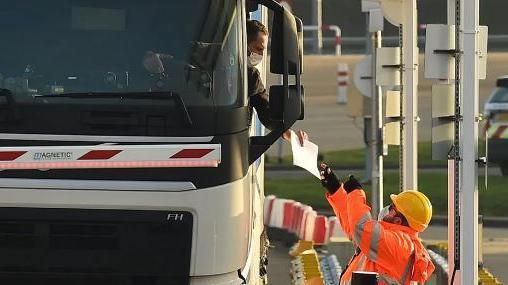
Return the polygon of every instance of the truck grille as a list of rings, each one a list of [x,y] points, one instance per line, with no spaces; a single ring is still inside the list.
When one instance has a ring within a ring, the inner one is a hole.
[[[157,285],[162,284],[173,285],[188,284],[191,254],[193,217],[191,213],[175,211],[94,210],[78,209],[0,208],[0,284],[47,284],[98,285],[102,284],[115,285]]]

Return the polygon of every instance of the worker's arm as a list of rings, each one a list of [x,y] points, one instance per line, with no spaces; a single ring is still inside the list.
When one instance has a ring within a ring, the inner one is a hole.
[[[349,224],[349,220],[347,210],[347,193],[342,186],[342,184],[330,168],[325,163],[321,163],[319,166],[321,177],[321,181],[324,188],[327,189],[326,197],[335,214],[338,218],[341,226],[343,230],[350,239],[352,239],[351,230]]]
[[[351,229],[349,222],[347,207],[347,193],[342,186],[333,194],[329,192],[326,193],[326,197],[333,210],[335,214],[338,218],[343,231],[351,241],[353,237]]]

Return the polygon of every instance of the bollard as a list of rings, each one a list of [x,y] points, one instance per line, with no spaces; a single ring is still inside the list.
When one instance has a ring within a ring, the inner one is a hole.
[[[339,104],[346,104],[347,102],[348,80],[349,82],[348,71],[348,65],[344,63],[338,63],[337,68],[337,96],[336,103]]]

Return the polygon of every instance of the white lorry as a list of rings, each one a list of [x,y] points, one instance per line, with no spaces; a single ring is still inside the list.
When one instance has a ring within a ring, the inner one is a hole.
[[[297,120],[303,118],[303,90],[300,81],[302,63],[301,22],[273,0],[193,0],[181,1],[159,0],[74,0],[22,1],[0,0],[0,180],[0,284],[174,285],[187,284],[262,284],[260,265],[263,246],[263,221],[262,154]],[[270,71],[284,76],[283,85],[270,87],[270,107],[273,130],[264,136],[251,120],[252,111],[247,96],[246,23],[249,13],[263,6],[273,12]]]

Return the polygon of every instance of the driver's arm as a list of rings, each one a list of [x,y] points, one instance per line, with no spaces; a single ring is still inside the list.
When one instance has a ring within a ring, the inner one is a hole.
[[[259,119],[265,127],[271,130],[274,128],[271,126],[270,121],[269,96],[263,83],[262,82],[259,71],[256,68],[248,66],[248,94],[251,106],[255,108],[258,114]]]

